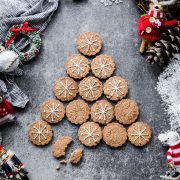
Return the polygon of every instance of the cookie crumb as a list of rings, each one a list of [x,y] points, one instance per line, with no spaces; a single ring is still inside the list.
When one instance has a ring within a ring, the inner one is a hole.
[[[56,168],[57,172],[58,171],[60,170],[60,166],[58,165]]]
[[[73,164],[78,164],[80,162],[83,155],[83,150],[80,148],[78,148],[74,150],[71,154],[70,158],[70,162]]]
[[[60,164],[67,164],[67,160],[63,159],[65,160],[62,160],[61,159]]]

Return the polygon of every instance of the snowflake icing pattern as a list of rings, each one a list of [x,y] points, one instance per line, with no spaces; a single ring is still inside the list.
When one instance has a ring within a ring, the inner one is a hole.
[[[106,105],[100,104],[98,108],[95,108],[99,111],[98,112],[94,114],[99,116],[99,120],[104,120],[105,121],[109,115],[110,116],[111,116],[110,113],[107,112],[112,109],[113,108],[111,108]]]
[[[126,87],[122,85],[122,81],[120,79],[117,83],[113,78],[113,81],[111,82],[109,82],[110,87],[109,91],[110,89],[111,96],[114,96],[116,94],[118,96],[124,95],[124,93],[120,90],[125,88]]]

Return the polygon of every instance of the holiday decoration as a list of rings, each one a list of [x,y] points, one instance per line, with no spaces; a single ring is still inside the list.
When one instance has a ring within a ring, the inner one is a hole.
[[[0,125],[6,123],[6,122],[10,122],[15,118],[15,114],[14,111],[11,106],[6,99],[3,98],[1,94],[0,96]]]
[[[24,22],[24,23],[19,25],[15,25],[9,30],[5,40],[6,41],[5,44],[8,49],[13,51],[17,53],[21,61],[28,61],[36,57],[40,50],[41,44],[41,39],[39,34],[36,29],[29,27],[28,26],[28,22]],[[14,43],[15,39],[20,33],[25,35],[29,38],[31,42],[30,45],[31,45],[30,49],[26,52],[21,52],[15,47]]]
[[[164,133],[159,135],[158,138],[162,143],[164,145],[169,147],[169,148],[166,154],[167,154],[168,167],[168,171],[167,171],[165,176],[162,176],[160,177],[166,180],[179,180],[180,178],[180,160],[179,162],[180,156],[180,137],[178,133],[174,131],[170,131],[166,133]]]
[[[172,58],[174,55],[174,53],[179,53],[180,51],[180,26],[178,26],[176,27],[171,29],[167,29],[162,35],[162,36],[161,40],[159,40],[147,50],[147,59],[146,59],[148,63],[152,64],[156,62],[160,64],[162,64],[168,62],[170,58]]]
[[[17,70],[18,64],[19,66],[19,61],[18,54],[16,52],[8,50],[4,50],[6,49],[2,46],[0,46],[0,72],[5,73],[13,72],[16,68]]]
[[[140,53],[144,53],[148,47],[150,47],[153,42],[159,40],[161,37],[162,30],[165,28],[175,27],[177,24],[177,20],[166,21],[164,18],[163,9],[163,7],[174,3],[175,1],[176,0],[164,1],[159,2],[156,0],[151,0],[152,3],[150,5],[148,14],[141,16],[141,17],[138,22],[138,34],[142,39],[142,41],[140,49]]]
[[[17,180],[29,180],[29,178],[27,176],[28,173],[24,167],[23,163],[22,163],[12,151],[8,150],[7,150],[3,147],[0,145],[0,165],[1,169],[5,172],[6,176],[10,179]]]

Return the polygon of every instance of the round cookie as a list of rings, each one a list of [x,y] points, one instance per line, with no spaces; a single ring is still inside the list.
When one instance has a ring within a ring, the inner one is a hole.
[[[70,56],[66,62],[65,67],[68,75],[69,74],[72,78],[79,79],[80,79],[86,76],[89,72],[90,68],[90,64],[88,60],[84,56],[80,55],[74,55]]]
[[[102,94],[103,90],[103,87],[102,82],[97,79],[97,78],[91,76],[86,78],[85,78],[80,82],[79,87],[79,93],[81,97],[87,101],[94,101],[98,99]]]
[[[136,146],[143,146],[149,142],[151,138],[151,130],[148,124],[147,124],[143,122],[135,122],[137,123],[133,123],[128,129],[128,138],[131,143],[132,144]]]
[[[65,108],[63,104],[59,101],[54,99],[50,99],[46,101],[40,106],[41,117],[44,118],[42,119],[50,123],[54,124],[59,122],[64,118],[65,114]]]
[[[83,54],[89,56],[93,56],[100,52],[100,51],[102,47],[102,41],[98,34],[99,33],[93,32],[86,32],[81,34],[77,41],[77,49]]]
[[[122,77],[118,76],[114,76],[112,77],[111,77],[105,82],[103,90],[104,90],[104,93],[108,99],[116,101],[120,100],[126,96],[128,92],[128,85],[126,81]]]
[[[112,147],[119,147],[121,146],[126,142],[127,138],[127,134],[126,130],[123,126],[118,123],[109,123],[108,125],[104,127],[103,132],[103,139],[107,145],[111,146]]]
[[[97,123],[93,122],[87,122],[80,126],[80,127],[78,131],[78,135],[79,139],[83,145],[84,144],[86,146],[90,147],[95,146],[100,143],[100,141],[102,138],[102,132],[101,128]]]
[[[128,99],[124,99],[120,101],[115,105],[115,116],[118,121],[123,124],[126,125],[133,123],[138,117],[139,113],[139,109],[137,103],[135,101]]]
[[[93,106],[91,108],[91,117],[94,122],[97,122],[103,125],[105,125],[109,123],[113,119],[114,115],[114,110],[112,104],[105,100],[100,100],[93,104]]]
[[[68,148],[68,145],[72,142],[72,138],[69,136],[62,136],[57,140],[56,141],[52,146],[52,153],[54,157],[59,158],[64,156],[67,148]]]
[[[55,95],[59,100],[64,101],[69,101],[75,98],[78,92],[78,85],[72,78],[66,77],[61,77],[57,79],[54,84],[53,90]]]
[[[43,146],[49,143],[52,139],[53,135],[53,131],[50,125],[47,122],[40,120],[38,121],[36,121],[31,124],[28,129],[28,134],[30,141],[34,144],[39,146]]]
[[[82,124],[88,120],[90,112],[88,105],[85,101],[78,99],[79,100],[75,100],[69,103],[66,108],[66,112],[67,118],[71,123],[76,124]]]
[[[113,73],[115,69],[115,64],[113,59],[109,56],[104,54],[105,55],[100,55],[93,59],[92,63],[91,64],[92,73],[97,77],[101,79],[105,79],[111,76]]]

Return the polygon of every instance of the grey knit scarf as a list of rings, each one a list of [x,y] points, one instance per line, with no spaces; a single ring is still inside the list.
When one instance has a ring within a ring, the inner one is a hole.
[[[3,43],[6,36],[7,32],[12,25],[16,24],[20,24],[24,22],[24,21],[28,21],[29,22],[29,26],[37,29],[41,33],[46,27],[50,21],[52,16],[54,12],[58,7],[58,1],[60,0],[2,0],[0,10],[0,43]],[[29,100],[25,93],[21,90],[15,82],[15,77],[18,76],[22,75],[22,73],[18,68],[17,71],[13,73],[9,74],[4,74],[0,73],[0,91],[2,91],[4,96],[13,106],[17,107],[24,108],[25,106]],[[29,43],[30,42],[26,39],[22,39],[16,45],[16,49],[23,50]]]

